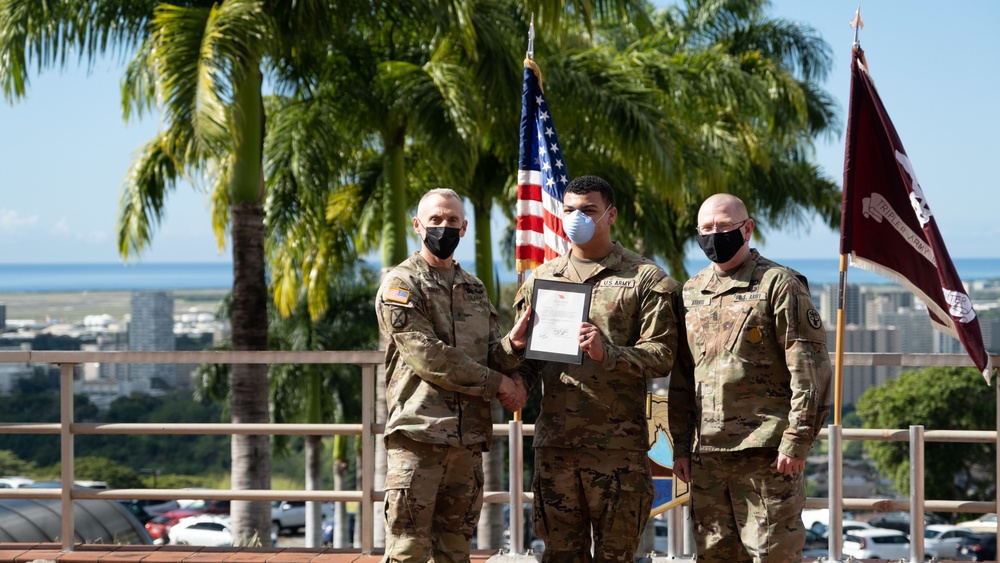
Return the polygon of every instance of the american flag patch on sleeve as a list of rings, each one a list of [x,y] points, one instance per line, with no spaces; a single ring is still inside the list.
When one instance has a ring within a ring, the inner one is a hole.
[[[410,291],[395,287],[390,287],[385,294],[385,300],[404,304],[408,303],[410,296]]]

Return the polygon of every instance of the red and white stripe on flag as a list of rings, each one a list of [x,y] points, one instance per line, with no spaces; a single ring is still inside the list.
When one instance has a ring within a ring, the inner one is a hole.
[[[518,180],[516,233],[515,238],[516,268],[519,273],[534,269],[546,261],[566,253],[569,249],[569,242],[562,228],[562,203],[565,186],[569,183],[569,175],[566,169],[554,123],[534,70],[527,64],[524,70]]]

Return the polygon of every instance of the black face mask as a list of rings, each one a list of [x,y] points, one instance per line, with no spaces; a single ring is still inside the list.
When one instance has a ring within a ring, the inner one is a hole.
[[[726,263],[734,257],[743,245],[745,241],[743,237],[742,228],[738,228],[727,232],[704,235],[698,235],[698,241],[699,245],[709,260],[719,264]]]
[[[446,259],[452,256],[460,241],[460,229],[453,227],[425,227],[425,236],[423,240],[424,244],[433,255],[441,259]]]

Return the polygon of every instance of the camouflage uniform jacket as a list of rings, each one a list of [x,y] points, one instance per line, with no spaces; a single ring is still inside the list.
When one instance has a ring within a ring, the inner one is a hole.
[[[515,353],[502,345],[496,312],[481,281],[455,264],[455,275],[452,287],[416,252],[408,259],[387,273],[376,298],[376,311],[380,329],[386,340],[386,396],[388,411],[385,436],[398,431],[416,441],[453,446],[480,444],[488,451],[492,440],[490,400],[496,396],[502,379],[500,371],[515,373],[519,360]]]
[[[519,370],[529,390],[540,377],[542,381],[541,411],[535,424],[534,447],[601,448],[646,451],[649,447],[645,407],[647,379],[666,376],[673,365],[678,342],[680,300],[680,285],[653,262],[614,243],[613,250],[587,279],[580,279],[565,255],[540,266],[524,284],[515,299],[518,317],[530,301],[535,279],[547,279],[592,284],[592,292],[589,321],[599,328],[604,347],[604,361],[598,363],[585,354],[581,365],[525,359]]]
[[[732,274],[717,273],[711,265],[688,280],[683,289],[687,337],[695,364],[693,377],[676,377],[670,383],[668,415],[676,458],[690,457],[691,450],[703,452],[730,451],[770,446],[789,456],[804,459],[828,415],[831,372],[825,332],[806,285],[795,272],[760,256],[754,249],[745,264]]]

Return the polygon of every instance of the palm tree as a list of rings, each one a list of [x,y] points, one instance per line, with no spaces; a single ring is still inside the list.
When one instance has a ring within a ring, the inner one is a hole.
[[[165,1],[121,2],[110,0],[69,0],[57,3],[11,0],[0,5],[0,82],[8,101],[25,95],[30,66],[44,68],[64,64],[74,51],[90,60],[107,53],[133,54],[123,82],[123,105],[127,119],[158,107],[162,114],[160,131],[141,151],[125,179],[119,215],[119,251],[126,259],[143,251],[162,215],[166,196],[181,181],[203,182],[211,186],[215,227],[221,249],[227,224],[232,238],[234,270],[231,323],[234,350],[263,350],[267,349],[262,156],[264,121],[261,87],[264,69],[280,83],[310,46],[325,44],[334,14],[326,1],[312,0],[290,3],[279,0],[207,0],[173,3]],[[268,437],[235,435],[232,440],[232,482],[236,489],[268,489],[270,485],[270,450]],[[232,422],[264,422],[268,421],[266,365],[236,365],[232,376]],[[244,537],[267,537],[270,528],[267,502],[234,501],[233,506],[234,533]],[[351,3],[338,3],[345,14],[353,14]]]

